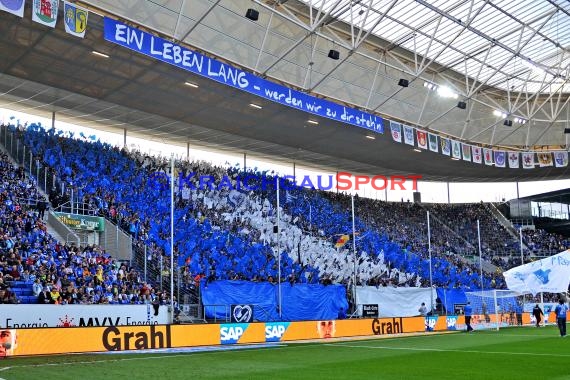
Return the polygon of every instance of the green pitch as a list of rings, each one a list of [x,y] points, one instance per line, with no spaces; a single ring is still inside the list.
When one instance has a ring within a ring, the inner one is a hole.
[[[209,352],[163,354],[67,355],[45,357],[11,358],[0,361],[0,379],[12,380],[45,379],[65,380],[110,379],[134,380],[139,379],[169,380],[174,379],[328,379],[464,379],[570,379],[570,338],[560,338],[554,325],[543,328],[512,328],[499,331],[478,331],[470,334],[458,333],[439,335],[427,333],[422,336],[328,343],[284,344],[255,349]]]

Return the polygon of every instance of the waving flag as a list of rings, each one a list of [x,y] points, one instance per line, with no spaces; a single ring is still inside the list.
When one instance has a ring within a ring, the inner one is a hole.
[[[523,153],[522,154],[522,164],[524,169],[530,169],[535,167],[535,163],[534,154],[533,152],[525,152]]]
[[[567,292],[570,280],[570,250],[566,250],[558,254],[536,261],[513,268],[503,273],[508,289],[522,293],[530,293],[534,295],[540,292],[556,293]]]
[[[346,234],[341,234],[343,235],[339,235],[335,240],[335,248],[341,248],[350,240],[350,236]]]
[[[440,138],[440,142],[442,154],[449,156],[450,156],[451,152],[451,142],[449,139],[445,138]]]
[[[23,0],[0,0],[0,10],[2,10],[11,13],[20,17],[23,17],[25,1]]]
[[[394,141],[400,143],[402,142],[401,125],[402,124],[392,121],[390,121],[390,125],[392,137]]]
[[[509,169],[510,168],[519,168],[519,153],[517,152],[508,152]]]

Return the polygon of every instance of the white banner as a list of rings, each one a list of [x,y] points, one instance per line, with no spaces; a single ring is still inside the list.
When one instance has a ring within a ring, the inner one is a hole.
[[[567,291],[570,281],[570,250],[565,251],[550,257],[513,268],[503,273],[508,289],[522,293],[530,293],[534,295],[540,292],[558,293]]]
[[[153,305],[43,305],[21,304],[16,305],[4,304],[0,309],[0,328],[6,329],[21,328],[52,327],[102,326],[146,325],[165,324],[169,323],[168,306],[160,306],[158,316],[154,315]]]
[[[435,309],[435,304],[436,292],[429,288],[418,288],[410,287],[406,288],[384,287],[365,286],[356,288],[356,302],[359,306],[359,315],[361,315],[361,304],[379,304],[379,317],[399,317],[420,316],[418,310],[423,301],[429,311],[431,307],[430,292],[432,293],[433,303]]]

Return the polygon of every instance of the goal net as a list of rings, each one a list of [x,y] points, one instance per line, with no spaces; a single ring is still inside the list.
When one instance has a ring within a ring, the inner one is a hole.
[[[508,290],[487,290],[483,291],[466,292],[467,301],[471,304],[473,313],[471,321],[471,325],[475,330],[488,329],[494,329],[498,330],[503,327],[516,326],[521,326],[530,324],[530,314],[524,312],[525,299],[525,295],[521,295],[520,293]],[[526,298],[531,297],[526,294]]]

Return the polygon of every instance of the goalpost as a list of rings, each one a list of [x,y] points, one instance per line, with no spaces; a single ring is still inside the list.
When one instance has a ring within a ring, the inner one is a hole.
[[[471,303],[473,314],[471,324],[475,330],[490,329],[498,330],[505,327],[529,325],[530,321],[528,314],[524,312],[525,296],[515,291],[507,290],[494,289],[492,290],[466,292],[467,301]],[[526,299],[530,299],[531,295],[526,295]]]

